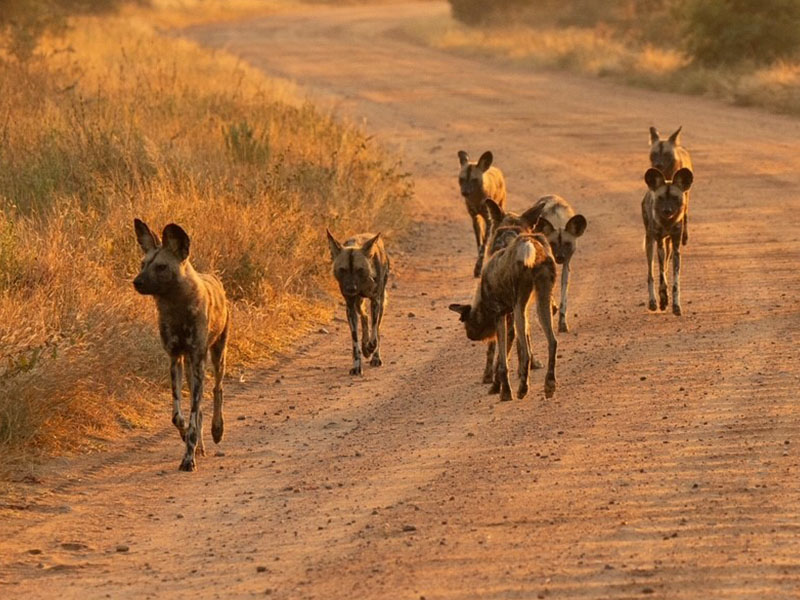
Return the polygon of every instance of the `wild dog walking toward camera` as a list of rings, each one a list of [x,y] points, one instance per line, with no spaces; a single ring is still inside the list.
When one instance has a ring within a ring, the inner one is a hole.
[[[497,336],[498,356],[497,376],[500,384],[501,401],[511,400],[507,351],[511,327],[507,324],[507,316],[513,313],[513,330],[516,338],[519,363],[519,386],[517,392],[518,399],[527,395],[529,370],[531,361],[530,332],[528,317],[528,306],[534,294],[540,324],[548,342],[548,368],[545,376],[544,391],[547,398],[552,397],[556,387],[555,367],[557,343],[553,329],[551,312],[552,290],[555,280],[555,263],[545,239],[541,235],[518,231],[515,235],[509,230],[510,243],[488,255],[471,305],[452,304],[448,307],[459,314],[470,340],[481,341]],[[505,235],[504,231],[498,230],[496,237]]]
[[[460,164],[459,182],[460,192],[464,199],[469,214],[472,220],[478,253],[478,257],[474,269],[474,276],[479,278],[483,262],[485,243],[490,233],[490,224],[484,202],[486,198],[491,198],[501,208],[505,207],[506,197],[506,185],[502,172],[496,167],[492,166],[493,156],[490,151],[484,152],[477,162],[471,162],[467,153],[463,150],[458,152]]]
[[[659,308],[664,311],[668,305],[667,282],[665,270],[671,254],[673,261],[672,311],[676,315],[681,315],[680,296],[681,241],[688,198],[688,193],[693,181],[692,171],[686,168],[679,169],[670,182],[658,169],[650,168],[645,175],[645,182],[649,188],[642,201],[642,214],[645,230],[645,246],[648,269],[649,310],[655,311],[657,306],[654,287],[653,264],[653,247],[657,247],[659,263]]]
[[[341,244],[326,230],[329,245],[333,263],[333,272],[346,303],[347,316],[352,338],[353,367],[350,371],[351,375],[362,375],[362,352],[365,359],[371,356],[370,365],[377,367],[382,365],[380,353],[380,328],[385,306],[387,293],[386,289],[390,264],[380,235],[364,234],[355,235]],[[370,301],[371,324],[368,320],[365,310],[366,299]],[[362,336],[360,349],[358,339],[358,316],[361,320]]]
[[[676,172],[682,168],[693,170],[691,158],[688,150],[682,146],[680,138],[682,127],[680,127],[666,140],[661,139],[658,130],[650,126],[650,158],[651,166],[657,169],[669,180],[673,179]],[[686,194],[686,208],[683,223],[682,244],[686,245],[688,241],[688,210],[689,194]]]
[[[134,223],[136,236],[144,254],[140,272],[133,282],[136,291],[144,295],[152,295],[156,302],[160,335],[163,346],[170,358],[170,368],[173,402],[172,420],[186,444],[186,453],[179,467],[183,472],[196,470],[195,451],[199,443],[199,453],[204,456],[202,401],[206,356],[210,355],[215,378],[212,426],[212,435],[215,443],[219,443],[223,436],[223,379],[225,368],[226,348],[230,325],[230,315],[223,286],[215,276],[196,272],[188,260],[190,240],[185,231],[177,225],[169,224],[163,229],[161,242],[143,221],[135,218]],[[187,428],[181,409],[182,383],[184,367],[191,397],[191,411]]]
[[[538,219],[536,230],[540,232],[547,238],[556,263],[561,265],[561,289],[559,311],[559,332],[568,332],[567,313],[567,300],[572,256],[576,250],[577,240],[585,231],[587,222],[584,216],[575,212],[566,200],[556,195],[548,195],[540,198],[530,210],[530,219],[537,215]]]

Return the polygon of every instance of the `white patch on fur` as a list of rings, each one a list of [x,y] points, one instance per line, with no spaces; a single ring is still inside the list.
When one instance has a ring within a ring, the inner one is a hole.
[[[525,241],[518,246],[517,251],[517,259],[527,267],[533,267],[536,262],[536,249],[531,241]]]

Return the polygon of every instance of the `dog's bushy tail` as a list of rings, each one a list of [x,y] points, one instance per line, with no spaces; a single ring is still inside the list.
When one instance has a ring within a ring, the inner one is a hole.
[[[531,240],[526,240],[518,245],[516,252],[516,258],[527,267],[531,268],[535,265],[537,256],[536,255],[536,248]]]

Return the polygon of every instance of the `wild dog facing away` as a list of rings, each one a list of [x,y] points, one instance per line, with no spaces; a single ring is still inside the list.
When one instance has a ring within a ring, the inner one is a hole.
[[[222,284],[214,275],[196,272],[189,261],[190,238],[182,228],[175,224],[169,224],[163,229],[161,242],[144,222],[135,219],[134,224],[137,240],[144,253],[141,270],[132,283],[138,293],[154,297],[158,313],[159,331],[163,346],[169,357],[173,404],[172,420],[186,444],[186,452],[179,468],[183,471],[196,471],[195,448],[204,456],[202,401],[206,356],[210,355],[215,378],[212,426],[212,436],[216,444],[222,440],[224,428],[223,413],[223,378],[225,370],[226,349],[230,325],[230,313]],[[182,384],[184,367],[190,392],[191,410],[187,428],[181,409]]]
[[[681,145],[681,126],[666,140],[660,138],[657,128],[650,126],[650,157],[651,167],[658,169],[669,180],[673,179],[676,172],[683,167],[693,171],[692,161],[688,150]],[[687,204],[683,222],[682,244],[686,245],[688,241],[688,208],[689,196],[687,193],[686,199]]]
[[[522,232],[532,233],[538,219],[538,212],[531,209],[527,210],[521,214],[517,214],[511,211],[506,211],[491,199],[486,199],[485,204],[490,220],[492,232],[485,245],[484,256],[493,254],[507,245]],[[499,393],[500,383],[497,377],[496,341],[494,338],[488,341],[485,367],[483,377],[483,382],[493,384],[489,393]],[[514,338],[514,331],[511,325],[513,321],[512,316],[507,315],[507,328],[509,332],[505,354],[509,354]],[[531,355],[531,368],[538,369],[544,365]],[[532,347],[529,339],[527,346]]]
[[[657,247],[659,263],[659,308],[665,310],[668,303],[666,265],[671,255],[673,263],[672,311],[676,315],[681,316],[680,295],[680,273],[681,263],[680,244],[684,227],[684,221],[688,200],[688,193],[693,181],[693,172],[687,168],[679,169],[670,181],[659,169],[651,168],[645,173],[645,179],[648,189],[642,201],[642,214],[645,230],[645,246],[648,269],[649,310],[655,311],[657,306],[654,287],[653,264],[653,248]]]
[[[559,309],[559,332],[569,332],[569,327],[567,321],[567,307],[571,262],[572,257],[576,249],[577,240],[585,231],[588,222],[583,215],[577,214],[566,200],[556,195],[542,196],[531,209],[531,218],[535,215],[539,218],[535,229],[540,232],[547,238],[556,263],[561,265],[561,289]]]
[[[490,339],[496,335],[499,348],[497,374],[500,384],[501,401],[511,400],[507,352],[510,329],[507,323],[507,316],[513,313],[513,330],[516,338],[519,363],[519,386],[517,392],[518,399],[527,395],[531,352],[529,340],[530,330],[528,318],[528,306],[534,294],[540,324],[548,342],[549,356],[544,385],[545,396],[550,399],[556,390],[555,368],[557,343],[553,329],[551,309],[553,287],[555,280],[555,263],[546,241],[541,235],[518,231],[514,233],[508,231],[509,244],[488,255],[471,305],[452,304],[448,307],[459,314],[469,339],[479,341]],[[506,235],[498,229],[497,236]]]
[[[459,182],[460,192],[465,201],[466,207],[472,220],[478,255],[474,270],[474,276],[479,278],[483,262],[485,242],[490,233],[490,224],[484,202],[486,198],[491,198],[503,209],[506,201],[506,185],[502,172],[496,167],[492,166],[493,156],[490,151],[484,152],[477,162],[470,161],[467,153],[461,149],[458,153],[460,163]]]
[[[342,243],[338,242],[330,232],[326,230],[333,264],[333,272],[346,303],[347,316],[352,338],[353,368],[349,371],[351,375],[362,375],[362,352],[365,359],[371,356],[370,366],[382,366],[380,352],[380,326],[385,308],[387,292],[386,288],[390,265],[380,234],[358,234]],[[364,309],[367,298],[371,305],[371,324],[368,319]],[[362,336],[360,349],[358,339],[358,316],[361,320]]]

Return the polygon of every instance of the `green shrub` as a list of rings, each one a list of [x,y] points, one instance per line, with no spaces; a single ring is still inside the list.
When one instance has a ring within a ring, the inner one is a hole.
[[[713,2],[706,0],[686,0],[680,11],[686,48],[695,61],[707,65],[731,65],[743,62],[768,63],[777,59],[795,56],[800,48],[800,0],[717,0]]]

